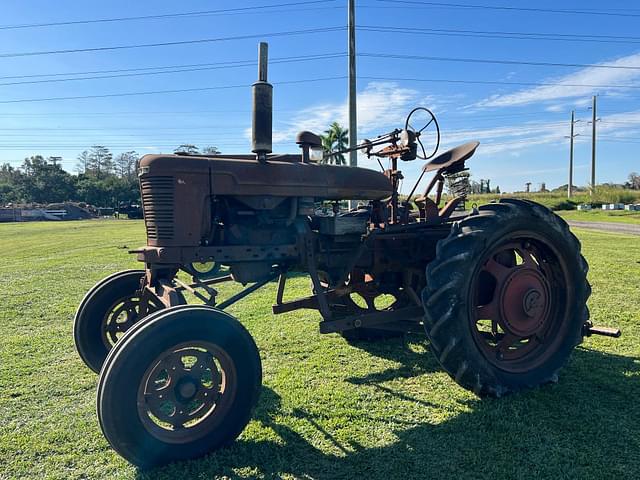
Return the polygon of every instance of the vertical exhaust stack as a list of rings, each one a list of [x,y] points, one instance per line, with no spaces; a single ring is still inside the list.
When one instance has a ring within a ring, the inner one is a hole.
[[[268,52],[268,44],[264,42],[259,42],[258,81],[252,85],[253,116],[252,119],[252,151],[256,156],[259,161],[266,161],[267,154],[272,152],[272,111],[273,87],[267,80]]]

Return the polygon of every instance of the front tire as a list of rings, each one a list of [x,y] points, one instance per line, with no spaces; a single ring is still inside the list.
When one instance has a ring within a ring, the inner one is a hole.
[[[124,333],[141,318],[139,308],[141,281],[145,274],[145,270],[126,270],[112,275],[100,281],[86,294],[77,311],[74,320],[74,339],[76,348],[81,358],[90,369],[98,374],[109,351]],[[151,299],[149,307],[152,313],[165,307],[158,299]],[[187,303],[180,292],[181,303]]]
[[[435,260],[426,267],[427,285],[423,291],[425,329],[431,343],[431,348],[439,362],[456,382],[479,395],[497,396],[557,380],[558,371],[566,364],[572,351],[583,339],[583,327],[589,316],[586,303],[591,291],[586,276],[589,267],[580,252],[580,243],[563,220],[543,206],[528,201],[508,199],[480,207],[479,213],[455,223],[449,236],[438,243]]]
[[[180,306],[157,312],[133,327],[109,354],[100,376],[97,400],[98,416],[103,433],[114,449],[129,462],[144,469],[175,461],[195,458],[229,444],[239,435],[249,421],[261,388],[261,363],[257,348],[251,336],[237,320],[225,312],[206,306]]]

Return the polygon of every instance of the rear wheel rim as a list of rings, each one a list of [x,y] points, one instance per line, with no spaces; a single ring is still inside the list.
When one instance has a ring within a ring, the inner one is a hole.
[[[191,262],[191,268],[199,275],[205,275],[209,274],[213,272],[217,269],[218,265],[216,261],[210,260],[209,261],[199,262]]]
[[[210,342],[202,341],[192,341],[178,344],[164,351],[153,360],[141,379],[137,395],[137,405],[139,418],[147,431],[160,440],[167,443],[188,443],[198,440],[210,432],[224,419],[232,404],[237,386],[237,377],[234,365],[228,354],[218,346]]]
[[[544,239],[528,232],[521,235],[513,235],[490,249],[485,255],[473,278],[471,286],[470,325],[474,339],[481,352],[490,363],[502,370],[515,373],[520,373],[533,370],[550,358],[556,350],[557,342],[568,322],[568,270],[560,254]]]

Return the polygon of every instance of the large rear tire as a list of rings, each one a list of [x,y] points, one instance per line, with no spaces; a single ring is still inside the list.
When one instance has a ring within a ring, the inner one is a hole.
[[[496,396],[556,381],[559,370],[566,364],[574,347],[583,341],[583,327],[589,316],[586,303],[591,291],[587,278],[588,265],[580,252],[580,243],[563,220],[545,207],[529,201],[504,199],[498,203],[481,206],[478,213],[455,223],[449,236],[437,244],[436,257],[426,268],[427,285],[423,291],[423,303],[425,311],[425,329],[431,343],[431,349],[442,366],[460,385],[480,395]]]
[[[196,458],[233,442],[249,421],[261,389],[261,363],[257,347],[247,330],[234,318],[225,312],[206,306],[179,306],[154,313],[133,327],[108,355],[100,376],[97,399],[98,416],[103,433],[114,449],[129,462],[144,469],[175,461]]]
[[[77,350],[81,358],[88,367],[95,372],[99,372],[108,352],[119,339],[130,327],[141,319],[139,308],[141,281],[145,273],[145,270],[126,270],[107,277],[96,284],[85,296],[77,310],[74,321],[74,339]],[[151,313],[165,307],[158,299],[152,299],[149,306]],[[187,303],[180,292],[181,303]]]

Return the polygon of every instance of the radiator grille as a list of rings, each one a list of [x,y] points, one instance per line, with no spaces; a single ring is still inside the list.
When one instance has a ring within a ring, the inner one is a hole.
[[[174,179],[170,176],[151,176],[143,178],[140,182],[145,223],[148,238],[155,240],[172,240],[174,233]]]

